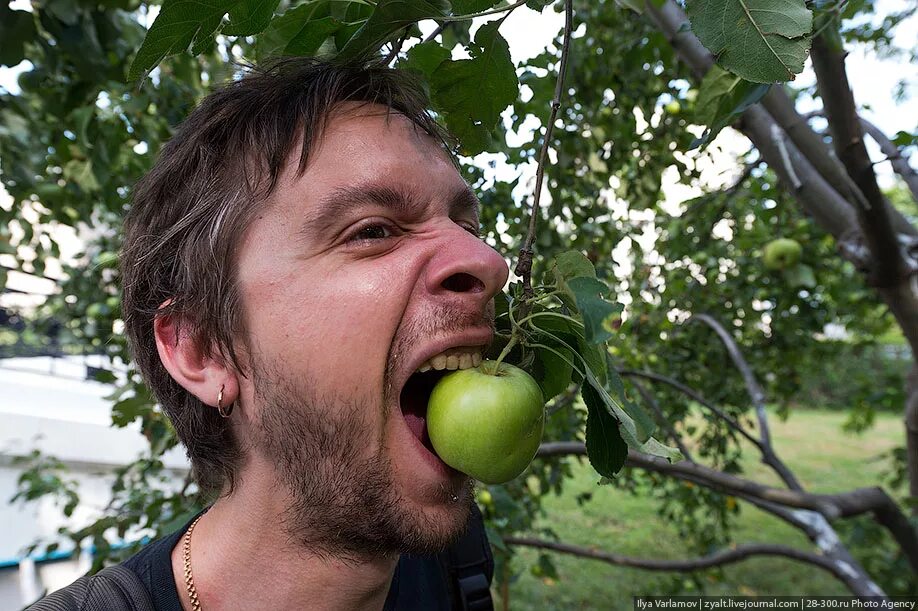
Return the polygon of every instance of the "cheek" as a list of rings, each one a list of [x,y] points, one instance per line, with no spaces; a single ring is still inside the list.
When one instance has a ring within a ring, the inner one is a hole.
[[[305,277],[291,274],[275,279],[263,278],[250,283],[245,295],[250,342],[266,357],[282,363],[288,372],[301,372],[326,388],[350,393],[359,388],[366,391],[368,382],[376,382],[376,388],[381,388],[382,376],[394,333],[401,319],[410,289],[405,274],[386,269],[381,273],[378,267],[365,273],[326,273]]]

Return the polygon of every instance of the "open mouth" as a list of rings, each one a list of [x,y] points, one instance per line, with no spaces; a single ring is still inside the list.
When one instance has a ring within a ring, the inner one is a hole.
[[[417,372],[410,376],[403,388],[400,397],[401,410],[411,433],[420,440],[423,446],[436,456],[436,452],[431,444],[427,428],[426,415],[430,396],[435,384],[450,371],[429,370],[425,372]]]
[[[410,431],[432,455],[438,456],[430,441],[426,419],[429,399],[435,385],[441,378],[455,370],[471,368],[481,363],[480,347],[462,347],[450,349],[427,360],[408,378],[400,393],[400,408]]]

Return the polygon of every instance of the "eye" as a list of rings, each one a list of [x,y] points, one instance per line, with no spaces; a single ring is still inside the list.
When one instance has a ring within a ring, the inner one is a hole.
[[[457,225],[476,237],[481,238],[480,224],[468,221],[457,221]]]
[[[374,222],[358,229],[349,236],[347,242],[369,242],[387,239],[395,235],[394,229],[389,225],[378,222]]]

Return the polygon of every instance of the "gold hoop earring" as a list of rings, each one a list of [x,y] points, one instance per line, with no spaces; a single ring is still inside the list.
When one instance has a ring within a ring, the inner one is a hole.
[[[234,408],[235,403],[230,403],[226,408],[222,405],[223,399],[224,385],[221,385],[217,400],[217,408],[220,415],[222,417],[225,419],[230,417]]]

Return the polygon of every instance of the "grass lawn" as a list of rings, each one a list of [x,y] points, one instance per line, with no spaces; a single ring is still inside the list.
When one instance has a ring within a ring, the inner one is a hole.
[[[876,457],[905,440],[900,416],[878,414],[876,426],[863,435],[846,434],[840,429],[845,416],[837,412],[795,410],[786,423],[773,416],[769,423],[776,452],[811,492],[835,492],[875,483],[888,464]],[[595,484],[598,477],[586,464],[578,468],[563,497],[550,496],[545,500],[548,516],[544,521],[552,526],[564,542],[642,558],[675,559],[690,557],[674,530],[657,517],[655,502]],[[599,562],[552,553],[560,577],[559,581],[544,581],[525,571],[510,587],[510,609],[632,609],[632,596],[660,594],[659,581],[674,575],[618,567]],[[780,557],[756,557],[726,566],[723,581],[710,583],[708,594],[792,594],[829,595],[849,593],[842,584],[820,569]],[[736,542],[782,543],[813,551],[812,543],[798,531],[743,501],[735,535]],[[745,477],[776,486],[779,480],[760,462],[751,444],[745,454]],[[578,493],[592,490],[593,500],[579,507],[575,499]],[[520,555],[530,562],[538,558],[536,550],[522,550]]]

